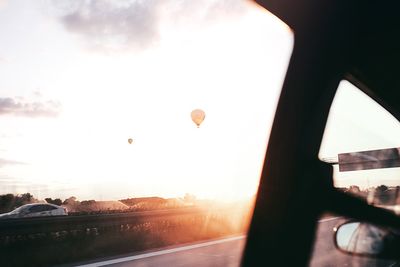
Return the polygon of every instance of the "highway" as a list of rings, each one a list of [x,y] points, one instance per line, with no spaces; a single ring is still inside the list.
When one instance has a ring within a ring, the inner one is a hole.
[[[77,265],[81,267],[95,267],[99,266],[120,267],[156,267],[163,266],[186,267],[239,267],[241,255],[245,244],[245,236],[237,236],[228,238],[182,246],[175,247],[138,254],[127,255],[106,260]],[[310,264],[311,267],[330,267],[339,266],[364,267],[368,266],[381,267],[395,267],[400,265],[394,262],[347,255],[336,250],[334,246],[332,229],[345,220],[339,217],[320,219],[315,248]]]

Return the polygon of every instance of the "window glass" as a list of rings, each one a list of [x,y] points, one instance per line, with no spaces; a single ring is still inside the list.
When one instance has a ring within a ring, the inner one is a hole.
[[[32,213],[44,211],[44,206],[42,205],[35,205],[29,208],[29,212]]]
[[[320,159],[333,163],[334,169],[334,182],[336,187],[344,191],[355,194],[366,199],[372,204],[396,204],[398,191],[397,186],[400,186],[400,163],[399,159],[400,141],[400,124],[390,113],[353,85],[347,81],[342,81],[340,85],[336,96],[331,108],[320,151]]]
[[[42,211],[48,211],[53,210],[58,208],[48,205],[42,205]]]
[[[48,205],[36,205],[29,208],[30,213],[31,212],[37,212],[48,211],[56,209],[55,207]]]
[[[101,226],[70,227],[61,238],[64,228],[48,235],[72,242],[80,254],[75,255],[46,252],[46,255],[57,255],[57,262],[87,260],[89,253],[92,258],[104,258],[110,253],[128,253],[236,235],[245,233],[258,183],[273,117],[293,45],[293,34],[285,24],[263,9],[248,1],[131,1],[58,1],[54,0],[22,1],[0,1],[0,107],[0,213],[8,212],[21,205],[31,203],[49,203],[62,206],[68,210],[68,217],[79,216],[74,223],[88,224],[89,218],[101,220],[115,216],[111,227],[109,221]],[[88,248],[94,247],[92,241],[99,245],[96,256]],[[142,220],[121,219],[140,214]],[[49,248],[52,241],[40,241]]]
[[[334,186],[340,190],[363,199],[372,205],[383,207],[397,211],[400,203],[399,193],[400,179],[400,158],[398,153],[400,146],[400,123],[387,111],[359,89],[349,82],[344,80],[340,84],[331,107],[319,154],[321,160],[332,164],[333,170]],[[334,262],[339,266],[392,266],[393,262],[364,257],[350,256],[338,251],[335,247],[333,241],[333,228],[347,220],[336,215],[326,214],[319,220],[315,246],[311,266],[327,266]]]

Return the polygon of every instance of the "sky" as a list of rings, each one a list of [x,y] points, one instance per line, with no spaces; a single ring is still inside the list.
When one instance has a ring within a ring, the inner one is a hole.
[[[293,33],[284,23],[252,2],[236,0],[212,0],[208,1],[138,0],[109,1],[1,0],[0,5],[0,139],[0,194],[30,192],[38,198],[50,197],[106,200],[143,196],[181,197],[187,192],[201,198],[236,199],[252,196],[256,191],[269,133],[280,90],[293,46]],[[204,110],[207,116],[199,129],[191,120],[190,113],[197,108]],[[134,139],[132,145],[127,142],[128,138]]]

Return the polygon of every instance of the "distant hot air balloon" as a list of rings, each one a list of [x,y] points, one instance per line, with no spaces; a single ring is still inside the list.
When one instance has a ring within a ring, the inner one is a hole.
[[[203,110],[199,109],[196,109],[191,112],[191,116],[192,120],[197,126],[199,128],[201,123],[202,123],[205,118],[205,112]]]
[[[128,141],[129,144],[132,144],[133,140],[132,138],[129,138]]]

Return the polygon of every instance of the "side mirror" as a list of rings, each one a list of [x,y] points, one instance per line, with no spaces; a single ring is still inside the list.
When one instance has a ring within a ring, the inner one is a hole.
[[[390,229],[376,226],[370,224],[359,222],[347,222],[334,229],[335,231],[335,237],[334,239],[336,247],[343,252],[354,255],[365,256],[387,259],[400,259],[400,233]]]

